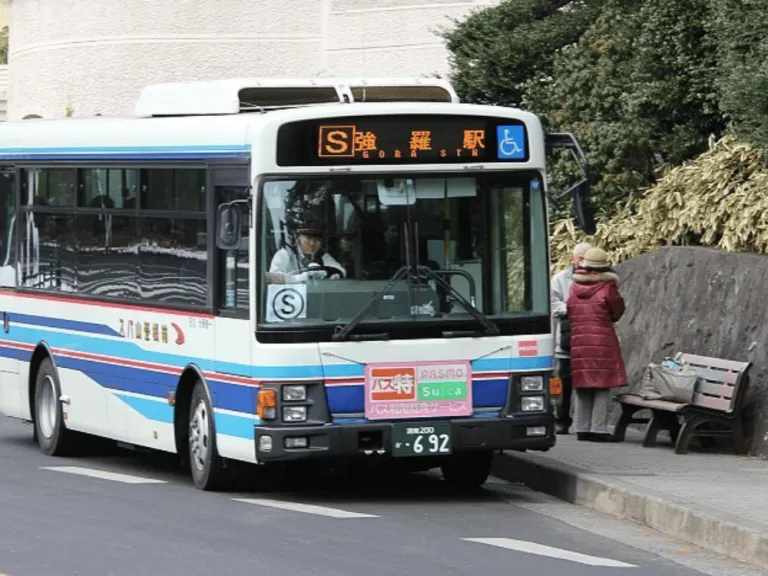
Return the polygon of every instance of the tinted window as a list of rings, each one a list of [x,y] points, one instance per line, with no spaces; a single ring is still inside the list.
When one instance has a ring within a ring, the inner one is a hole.
[[[84,193],[80,205],[92,208],[120,208],[135,209],[137,196],[140,183],[139,170],[131,169],[100,169],[83,169]]]
[[[16,246],[14,230],[15,214],[14,186],[15,180],[15,170],[3,168],[0,172],[0,266],[3,270],[0,274],[0,284],[7,286],[15,286],[15,269],[16,255],[15,250]]]
[[[39,213],[28,215],[32,222],[32,226],[24,226],[28,230],[34,227],[37,231],[37,246],[33,243],[28,243],[33,247],[30,256],[30,266],[22,266],[22,285],[26,287],[65,292],[77,292],[75,239],[74,232],[74,214],[61,214]],[[28,218],[24,218],[25,225]]]
[[[22,283],[25,287],[172,305],[203,307],[209,304],[206,201],[206,169],[137,169],[104,166],[78,169],[39,168],[22,170],[21,178],[23,203],[20,222]]]
[[[117,298],[140,298],[136,281],[138,260],[136,250],[138,234],[136,217],[117,214],[78,214],[77,219],[77,289],[79,293]]]
[[[197,306],[206,306],[208,293],[207,264],[206,219],[187,219],[143,216],[139,222],[138,269],[138,294],[140,298],[171,304],[181,304]]]
[[[31,204],[35,205],[55,207],[74,206],[77,195],[77,171],[73,169],[47,169],[36,169],[22,170],[22,204],[27,205]]]
[[[141,210],[185,211],[202,212],[206,211],[205,200],[206,196],[205,189],[206,171],[202,169],[149,169],[147,173],[147,186],[142,195]]]

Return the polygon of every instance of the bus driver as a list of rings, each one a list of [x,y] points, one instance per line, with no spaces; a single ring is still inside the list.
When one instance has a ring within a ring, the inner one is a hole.
[[[305,282],[310,279],[346,278],[346,269],[332,256],[322,249],[325,228],[322,222],[314,219],[308,219],[299,223],[295,230],[296,242],[294,246],[285,246],[276,252],[272,260],[267,277],[269,283],[278,283]]]

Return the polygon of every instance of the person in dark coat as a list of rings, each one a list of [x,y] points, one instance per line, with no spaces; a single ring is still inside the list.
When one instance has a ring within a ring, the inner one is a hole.
[[[623,315],[626,305],[619,291],[620,283],[618,275],[610,268],[606,252],[595,247],[586,252],[579,268],[574,273],[567,306],[571,329],[572,384],[576,394],[575,411],[575,427],[578,440],[602,441],[613,441],[607,426],[611,389],[626,386],[627,378],[623,358],[614,325]]]

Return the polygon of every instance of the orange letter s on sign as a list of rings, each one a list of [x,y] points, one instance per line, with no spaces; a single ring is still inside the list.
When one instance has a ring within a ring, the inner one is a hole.
[[[319,157],[354,157],[355,151],[353,147],[355,132],[355,126],[321,126],[319,129],[319,146],[318,153]]]
[[[327,133],[327,143],[325,147],[326,151],[331,154],[343,154],[347,152],[349,147],[348,138],[349,136],[347,132],[340,130],[335,130]]]

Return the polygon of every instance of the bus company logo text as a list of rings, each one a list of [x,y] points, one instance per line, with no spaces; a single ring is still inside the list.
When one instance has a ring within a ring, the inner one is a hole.
[[[119,332],[120,336],[129,339],[150,342],[160,342],[166,345],[171,338],[175,344],[180,345],[184,344],[185,338],[183,331],[176,323],[164,324],[131,319],[120,319],[120,327]]]
[[[428,156],[438,155],[442,158],[451,157],[480,157],[480,151],[485,149],[485,130],[480,129],[463,131],[463,140],[462,147],[453,149],[443,148],[434,149],[432,131],[428,130],[412,130],[408,142],[401,148],[392,148],[388,150],[379,147],[377,134],[372,131],[362,131],[353,125],[340,125],[336,126],[320,126],[319,131],[319,144],[318,157],[323,158],[359,158],[400,159],[404,157],[417,158],[421,155]]]

